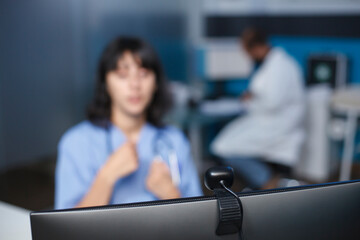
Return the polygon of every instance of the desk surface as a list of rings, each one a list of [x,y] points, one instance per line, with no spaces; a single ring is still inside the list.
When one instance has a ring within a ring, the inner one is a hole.
[[[332,98],[332,103],[334,110],[345,112],[349,112],[348,111],[360,114],[360,87],[358,86],[354,86],[343,89],[337,90],[334,94]]]
[[[20,208],[0,201],[0,240],[31,240],[31,234],[30,219],[29,215],[30,211]]]

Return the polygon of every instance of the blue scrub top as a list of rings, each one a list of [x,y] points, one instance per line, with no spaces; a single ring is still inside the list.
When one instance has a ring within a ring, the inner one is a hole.
[[[89,190],[98,172],[106,162],[110,154],[124,143],[126,139],[120,129],[111,124],[108,129],[97,126],[88,121],[84,121],[70,129],[64,134],[60,141],[58,148],[58,158],[56,170],[55,187],[55,209],[71,208],[77,205]],[[158,200],[155,196],[147,190],[145,184],[149,169],[154,157],[158,154],[155,145],[159,136],[166,135],[166,141],[171,142],[171,146],[176,153],[178,161],[181,182],[178,187],[183,197],[201,196],[202,192],[196,169],[192,160],[189,143],[181,131],[173,127],[157,128],[147,122],[142,128],[140,133],[140,137],[136,147],[138,156],[139,168],[133,173],[128,176],[118,180],[114,187],[111,199],[109,204],[115,204]]]

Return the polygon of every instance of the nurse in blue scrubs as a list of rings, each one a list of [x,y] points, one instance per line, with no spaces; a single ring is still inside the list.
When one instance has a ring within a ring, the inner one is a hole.
[[[82,122],[68,130],[61,139],[58,148],[58,160],[56,170],[55,209],[94,206],[196,196],[202,195],[201,189],[196,169],[192,160],[189,142],[181,131],[173,127],[164,125],[162,121],[163,116],[170,107],[171,100],[166,87],[166,83],[159,60],[154,50],[142,40],[134,38],[118,38],[109,44],[104,51],[99,62],[95,94],[94,98],[87,111],[87,120]]]

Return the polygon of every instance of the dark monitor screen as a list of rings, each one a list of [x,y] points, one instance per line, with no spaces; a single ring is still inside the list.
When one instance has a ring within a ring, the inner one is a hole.
[[[321,84],[322,85],[326,85],[332,88],[340,88],[346,85],[347,67],[347,62],[345,57],[341,55],[315,55],[309,57],[308,62],[308,74],[307,85],[309,86]]]
[[[332,87],[335,87],[336,83],[336,59],[310,59],[309,62],[310,72],[309,79],[309,83],[310,85],[315,84],[327,84]]]
[[[267,239],[285,240],[308,239],[324,240],[337,239],[360,239],[360,181],[353,181],[318,185],[312,185],[282,189],[240,193],[238,195],[242,202],[243,216],[241,233],[217,236],[215,232],[219,220],[218,201],[215,197],[202,197],[119,205],[91,208],[62,210],[31,213],[31,222],[33,240],[64,239],[68,240],[81,239],[91,240],[100,239],[106,240],[119,239],[132,239],[136,240],[145,239],[230,239],[262,240]]]

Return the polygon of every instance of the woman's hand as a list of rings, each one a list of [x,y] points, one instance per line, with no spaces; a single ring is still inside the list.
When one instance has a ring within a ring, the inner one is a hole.
[[[173,184],[169,168],[168,167],[165,163],[159,160],[154,160],[150,168],[148,176],[146,181],[146,185],[147,189],[160,199],[165,199],[180,198],[181,196],[180,192],[179,191],[175,185]]]
[[[136,149],[136,145],[131,142],[126,142],[113,153],[108,159],[101,171],[103,176],[112,184],[113,184],[120,178],[126,177],[137,170],[139,165],[138,160]]]
[[[100,170],[93,183],[90,189],[80,202],[78,203],[76,207],[84,207],[104,205],[108,204],[110,200],[111,195],[113,191],[113,187],[117,180],[128,175],[132,173],[138,169],[138,159],[136,151],[136,145],[130,142],[127,142],[119,148],[110,156],[105,164]]]

